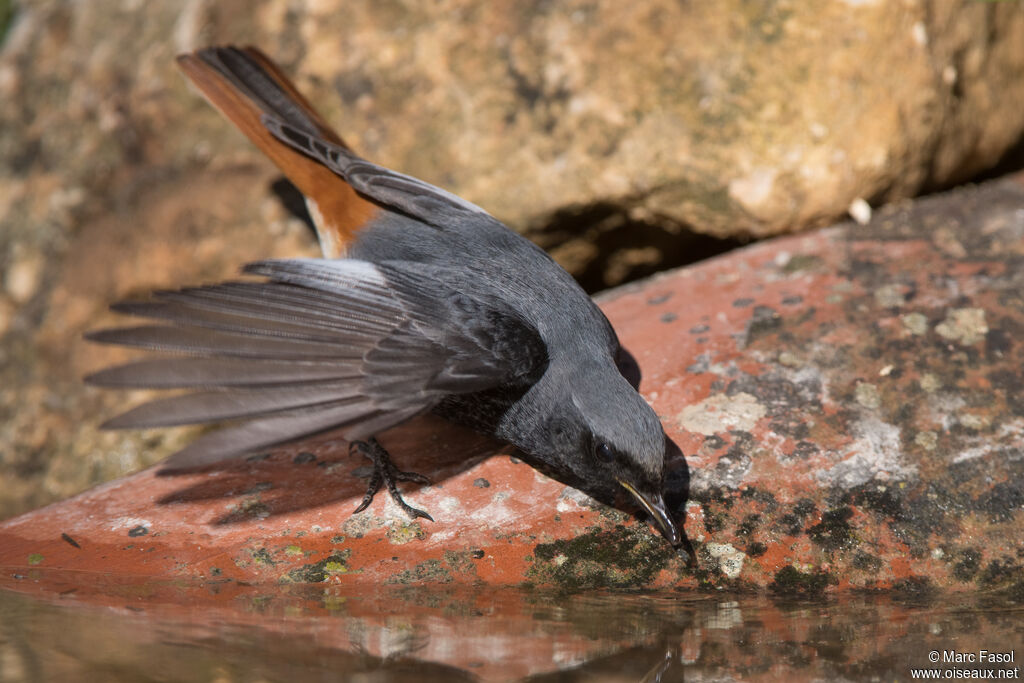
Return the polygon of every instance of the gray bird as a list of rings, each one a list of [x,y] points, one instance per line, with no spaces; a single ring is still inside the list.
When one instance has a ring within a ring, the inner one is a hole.
[[[222,47],[181,56],[178,63],[205,95],[276,162],[306,197],[326,255],[333,258],[268,260],[245,265],[245,272],[265,279],[158,292],[148,301],[115,303],[112,310],[164,323],[96,331],[87,335],[92,341],[184,353],[184,357],[148,359],[105,370],[86,378],[91,384],[112,387],[191,388],[197,391],[143,404],[103,424],[105,428],[144,428],[232,420],[241,424],[207,434],[165,461],[164,471],[190,469],[333,429],[374,462],[374,470],[359,513],[385,485],[397,504],[413,517],[430,515],[404,503],[395,482],[425,478],[398,470],[374,435],[427,411],[516,445],[531,464],[605,501],[627,492],[674,546],[682,535],[663,501],[666,438],[656,414],[618,370],[619,342],[608,320],[575,281],[541,249],[512,231],[477,206],[437,187],[358,158],[329,128],[271,60],[254,48]]]

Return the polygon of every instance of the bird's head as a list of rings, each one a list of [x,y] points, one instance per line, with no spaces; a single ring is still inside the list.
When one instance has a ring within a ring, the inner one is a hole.
[[[663,489],[666,439],[661,423],[652,409],[629,383],[613,368],[609,371],[596,370],[579,375],[562,385],[570,388],[571,401],[562,400],[544,422],[543,449],[531,449],[549,466],[582,490],[605,500],[626,497],[645,511],[664,537],[675,546],[683,540],[679,528],[666,506]]]

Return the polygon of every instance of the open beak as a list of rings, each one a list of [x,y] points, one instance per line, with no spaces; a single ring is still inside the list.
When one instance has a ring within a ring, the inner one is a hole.
[[[678,527],[669,514],[663,497],[660,493],[652,500],[643,495],[627,482],[619,480],[620,484],[626,489],[650,516],[660,532],[672,546],[679,546],[682,541],[681,533]]]

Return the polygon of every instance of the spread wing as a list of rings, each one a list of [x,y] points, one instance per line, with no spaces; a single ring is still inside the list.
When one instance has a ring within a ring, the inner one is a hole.
[[[359,260],[265,260],[246,266],[245,271],[268,279],[262,282],[230,282],[204,287],[155,293],[152,301],[115,303],[113,310],[166,323],[102,330],[86,335],[93,341],[182,353],[186,356],[148,359],[104,370],[85,379],[94,385],[131,388],[189,388],[197,391],[147,402],[103,424],[104,428],[143,428],[231,420],[244,423],[205,435],[166,461],[170,469],[195,467],[338,427],[349,440],[369,437],[435,405],[447,395],[473,393],[534,376],[547,362],[545,347],[535,329],[512,314],[455,289],[442,270],[405,262],[374,264]]]

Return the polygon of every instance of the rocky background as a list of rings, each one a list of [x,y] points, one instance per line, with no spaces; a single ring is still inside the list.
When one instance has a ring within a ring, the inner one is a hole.
[[[316,254],[312,234],[288,210],[274,169],[183,81],[173,66],[174,54],[212,43],[252,43],[274,56],[354,147],[369,158],[446,187],[476,202],[547,248],[592,291],[725,250],[741,241],[825,225],[850,212],[860,219],[873,207],[958,183],[1020,157],[1024,118],[1024,4],[974,1],[697,3],[582,1],[428,3],[324,0],[60,2],[0,0],[0,477],[0,519],[148,465],[176,448],[189,433],[104,434],[94,426],[135,398],[84,389],[79,377],[119,358],[119,352],[84,345],[81,332],[111,322],[107,303],[150,290],[230,276],[247,259]]]

